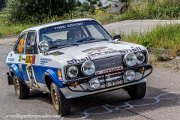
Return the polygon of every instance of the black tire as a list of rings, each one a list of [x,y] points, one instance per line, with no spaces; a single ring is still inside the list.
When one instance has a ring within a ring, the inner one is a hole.
[[[23,84],[15,74],[13,77],[13,81],[15,92],[18,98],[21,99],[25,99],[29,97],[29,95],[30,91],[28,87]]]
[[[63,116],[71,112],[71,101],[70,99],[66,99],[65,97],[62,93],[54,83],[52,83],[51,86],[51,95],[52,103],[55,109],[59,115]]]
[[[126,89],[128,93],[132,100],[133,99],[140,99],[144,97],[146,93],[146,83],[141,83],[139,84],[138,84],[130,86]]]

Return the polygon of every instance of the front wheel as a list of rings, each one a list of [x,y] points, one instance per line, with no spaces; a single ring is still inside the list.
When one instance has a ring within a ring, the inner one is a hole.
[[[126,89],[128,93],[132,100],[133,99],[140,99],[144,97],[146,93],[146,83],[141,83],[134,85],[130,86]]]
[[[66,99],[62,93],[54,83],[52,83],[51,86],[51,96],[53,105],[58,114],[61,114],[59,115],[63,116],[67,114],[70,113],[71,109],[71,101],[70,99]]]
[[[24,99],[29,97],[30,90],[28,90],[30,89],[26,87],[19,79],[15,74],[13,77],[13,81],[15,92],[19,99]]]

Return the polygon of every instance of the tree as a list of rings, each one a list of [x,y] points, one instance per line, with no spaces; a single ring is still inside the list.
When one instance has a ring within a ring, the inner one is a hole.
[[[2,10],[5,6],[5,0],[0,0],[0,10]]]
[[[7,12],[9,20],[18,22],[27,21],[34,21],[39,22],[48,17],[54,16],[54,15],[58,16],[62,16],[63,14],[75,9],[75,7],[77,0],[7,0],[6,4],[7,6],[5,10]]]

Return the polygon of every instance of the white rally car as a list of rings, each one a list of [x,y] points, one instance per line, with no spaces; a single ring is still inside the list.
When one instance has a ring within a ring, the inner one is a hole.
[[[27,29],[21,33],[14,47],[13,51],[10,52],[7,57],[6,62],[8,69],[8,81],[9,85],[14,84],[15,91],[19,99],[28,98],[31,89],[33,89],[45,92],[49,92],[51,94],[52,102],[58,114],[64,115],[70,112],[71,108],[71,99],[83,96],[119,89],[121,88],[127,91],[132,99],[139,99],[144,97],[146,92],[146,77],[152,73],[152,66],[148,64],[148,50],[143,46],[126,42],[120,41],[120,34],[113,37],[96,21],[92,19],[75,19],[71,20],[61,21],[37,26]]]

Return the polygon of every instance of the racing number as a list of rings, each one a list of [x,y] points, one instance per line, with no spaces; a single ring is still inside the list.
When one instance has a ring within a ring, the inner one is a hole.
[[[26,69],[28,76],[28,77],[31,82],[33,87],[38,88],[40,88],[36,80],[33,67],[32,64],[36,63],[35,62],[35,56],[31,55],[27,55],[25,61],[26,65],[27,63]]]
[[[24,48],[24,38],[21,38],[20,41],[19,45],[18,50],[19,53],[23,53],[23,48],[24,50],[23,46]]]
[[[26,64],[35,64],[35,56],[31,55],[27,55],[25,61]]]
[[[30,64],[32,64],[32,56],[26,56],[25,63]]]
[[[32,66],[31,65],[27,65],[26,69],[27,71],[28,77],[31,82],[33,87],[38,88],[40,88],[37,82],[34,74],[34,70]]]

